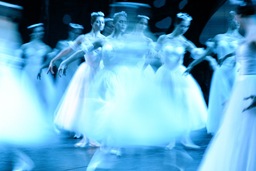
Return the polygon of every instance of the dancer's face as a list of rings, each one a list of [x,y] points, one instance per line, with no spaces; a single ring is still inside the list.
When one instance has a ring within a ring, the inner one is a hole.
[[[34,39],[43,39],[44,35],[44,28],[42,27],[35,27],[33,30],[32,35],[31,33],[31,38]]]
[[[136,29],[139,30],[143,31],[147,29],[148,25],[148,20],[144,18],[141,18],[138,22],[136,26]]]
[[[115,24],[115,28],[117,32],[122,32],[123,34],[126,30],[127,26],[127,18],[124,16],[120,16],[117,20]]]
[[[182,21],[178,24],[176,25],[176,29],[178,33],[182,35],[186,33],[190,26],[191,21],[187,20],[184,20]]]
[[[100,31],[102,31],[104,28],[105,24],[104,17],[100,16],[99,17],[98,16],[94,22],[93,22],[92,26],[93,30]]]

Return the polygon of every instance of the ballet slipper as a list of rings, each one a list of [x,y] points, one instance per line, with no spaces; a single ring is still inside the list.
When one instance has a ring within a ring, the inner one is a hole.
[[[95,141],[91,141],[90,139],[89,144],[89,146],[92,147],[100,147],[101,145],[101,144]]]
[[[175,141],[171,141],[165,148],[167,150],[172,150],[175,146]]]
[[[110,153],[111,154],[118,156],[118,157],[122,155],[120,148],[113,148],[109,151]]]
[[[180,143],[185,147],[191,149],[200,149],[201,147],[197,145],[190,140],[186,138],[186,139],[181,140]]]
[[[77,134],[74,135],[74,139],[78,139],[82,137],[82,134],[75,133]]]
[[[25,154],[21,152],[18,152],[17,154],[19,157],[18,161],[15,164],[14,169],[13,167],[12,171],[31,171],[33,170],[35,166],[33,161]]]
[[[175,144],[173,143],[168,144],[165,148],[167,150],[172,150],[175,146]]]
[[[82,140],[75,144],[74,146],[76,147],[83,148],[87,146],[88,145],[88,141],[86,139],[82,139]]]

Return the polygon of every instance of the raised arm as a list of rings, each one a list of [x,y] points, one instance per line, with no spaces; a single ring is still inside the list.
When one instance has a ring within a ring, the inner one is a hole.
[[[66,70],[69,64],[76,60],[93,51],[100,47],[102,47],[105,42],[105,41],[101,39],[99,40],[98,40],[92,43],[83,44],[80,50],[77,51],[66,59],[61,63],[58,69],[59,76],[64,75],[66,74]]]
[[[200,52],[200,48],[198,48],[194,45],[190,43],[189,43],[190,45],[188,46],[189,50],[191,53],[191,54],[195,60],[189,64],[185,72],[185,74],[186,74],[190,73],[193,68],[204,60],[209,60],[209,61],[212,59],[209,59],[209,55],[211,55],[213,51],[214,43],[215,42],[208,42],[206,43],[207,47],[202,53],[201,51],[201,54],[197,52],[199,50]]]
[[[64,75],[66,75],[66,71],[68,67],[69,64],[78,59],[84,56],[85,54],[86,53],[82,50],[79,50],[77,51],[69,57],[63,61],[61,63],[58,69],[59,76]]]
[[[47,73],[52,72],[50,73],[54,74],[53,68],[55,64],[56,61],[69,54],[72,52],[76,51],[81,44],[84,37],[84,35],[80,35],[73,43],[73,44],[59,52],[50,62],[50,64],[49,64]]]

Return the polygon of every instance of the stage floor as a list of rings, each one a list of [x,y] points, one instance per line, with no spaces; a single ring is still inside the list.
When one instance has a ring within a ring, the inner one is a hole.
[[[166,147],[139,147],[121,148],[121,156],[117,156],[113,154],[107,153],[103,150],[99,148],[86,147],[84,148],[77,148],[73,145],[80,140],[71,137],[58,134],[54,134],[50,141],[43,145],[35,147],[26,147],[19,148],[33,160],[35,171],[93,171],[91,170],[100,171],[177,171],[181,170],[192,171],[196,171],[203,156],[206,148],[209,143],[211,136],[207,134],[204,129],[192,133],[193,141],[201,147],[200,149],[190,149],[178,144],[171,150],[164,149]],[[0,150],[0,171],[11,171],[15,164],[18,160],[16,148],[8,145],[1,145]]]

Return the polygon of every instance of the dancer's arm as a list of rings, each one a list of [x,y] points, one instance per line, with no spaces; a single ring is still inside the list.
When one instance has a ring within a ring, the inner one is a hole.
[[[85,54],[86,53],[82,50],[80,50],[76,52],[66,59],[67,60],[62,61],[58,69],[58,73],[61,78],[61,75],[66,75],[66,71],[68,67],[69,64],[78,59],[84,56]]]
[[[193,68],[204,60],[207,60],[211,62],[211,59],[208,59],[211,57],[208,57],[212,54],[214,46],[215,46],[215,43],[213,42],[208,41],[207,44],[206,42],[207,47],[203,52],[201,55],[196,55],[200,57],[196,57],[196,59],[188,65],[188,66],[185,72],[183,73],[186,75],[191,72],[191,71]],[[192,54],[193,56],[194,51],[199,48],[197,48],[193,45],[192,47],[191,45],[190,51]]]
[[[104,40],[100,40],[96,41],[92,43],[88,43],[87,45],[83,45],[81,49],[81,50],[76,51],[75,53],[70,56],[65,60],[61,63],[58,69],[59,76],[67,74],[66,73],[66,72],[68,65],[79,58],[80,58],[87,54],[88,53],[93,52],[91,51],[98,49],[96,48],[102,47],[105,42]]]
[[[62,57],[67,55],[71,53],[72,52],[76,51],[77,49],[81,44],[84,38],[84,35],[81,35],[72,43],[73,44],[59,52],[50,62],[50,64],[49,64],[47,73],[52,72],[50,73],[54,74],[53,68],[55,64],[54,63],[58,60],[62,58]]]

